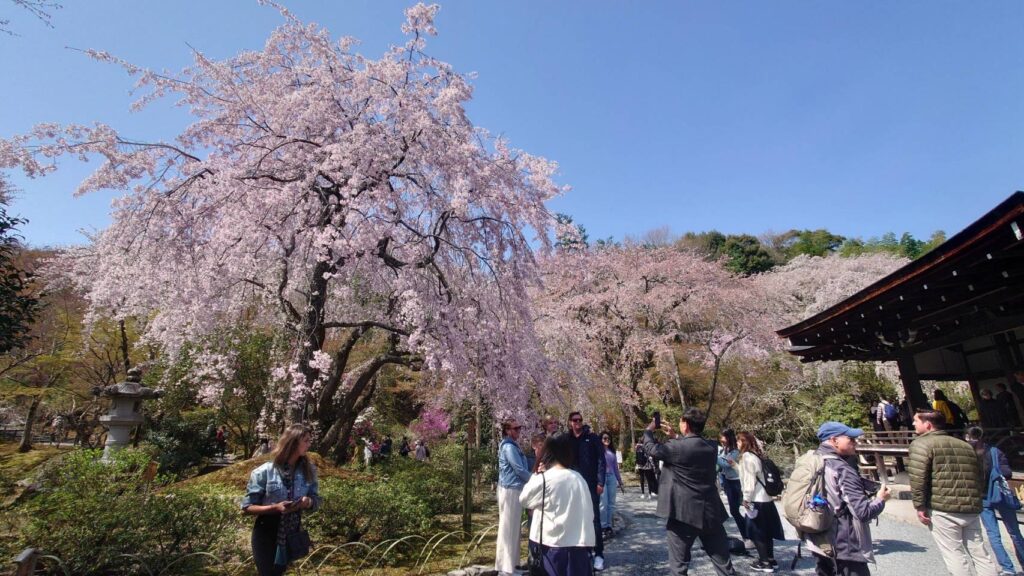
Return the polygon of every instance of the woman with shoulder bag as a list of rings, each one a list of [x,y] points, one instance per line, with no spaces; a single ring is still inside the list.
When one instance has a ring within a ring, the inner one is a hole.
[[[987,445],[982,439],[983,431],[980,427],[972,426],[966,430],[966,439],[974,447],[986,482],[987,490],[984,496],[981,520],[1001,571],[1001,575],[1013,575],[1017,573],[1010,557],[1002,543],[997,512],[1012,541],[1018,562],[1024,569],[1024,541],[1017,520],[1017,510],[1021,507],[1019,502],[1006,482],[1005,477],[1010,476],[1011,470],[1006,455],[996,447]]]
[[[530,576],[592,576],[590,552],[597,542],[592,520],[594,512],[589,488],[581,475],[570,468],[573,463],[572,440],[568,434],[560,433],[546,438],[542,458],[538,466],[538,472],[531,477],[521,492],[520,500],[523,507],[534,510],[529,536],[530,560]]]
[[[256,516],[251,539],[254,561],[260,576],[278,576],[284,573],[289,563],[309,553],[310,543],[308,534],[301,526],[302,510],[317,510],[320,505],[316,466],[305,456],[312,442],[310,427],[302,424],[293,424],[287,428],[278,441],[272,460],[259,466],[252,472],[241,506],[243,513]]]
[[[755,545],[759,559],[751,565],[752,571],[769,573],[777,570],[778,564],[774,557],[774,539],[784,540],[784,534],[780,518],[772,497],[767,494],[764,485],[764,476],[762,462],[763,453],[755,436],[749,432],[740,432],[737,436],[737,445],[740,453],[739,472],[742,493],[744,513],[747,517],[746,535]]]

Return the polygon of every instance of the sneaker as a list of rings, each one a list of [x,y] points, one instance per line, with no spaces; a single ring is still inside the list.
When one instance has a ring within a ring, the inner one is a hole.
[[[751,564],[751,569],[756,572],[767,573],[775,573],[775,568],[769,562],[765,561],[756,561]]]
[[[603,571],[605,568],[604,560],[603,557],[598,555],[594,557],[593,564],[593,569],[596,571]]]

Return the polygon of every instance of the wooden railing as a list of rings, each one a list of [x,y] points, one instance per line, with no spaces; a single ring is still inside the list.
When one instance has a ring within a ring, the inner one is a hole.
[[[911,430],[899,430],[895,431],[865,431],[864,435],[858,439],[858,453],[862,458],[862,471],[885,483],[884,474],[879,474],[879,469],[884,470],[899,468],[899,459],[908,457],[910,444],[917,435]],[[1024,483],[1024,428],[993,428],[984,430],[984,441],[991,446],[995,446],[1005,453],[1014,472],[1012,481],[1016,483]],[[951,434],[962,436],[964,430],[950,430]]]

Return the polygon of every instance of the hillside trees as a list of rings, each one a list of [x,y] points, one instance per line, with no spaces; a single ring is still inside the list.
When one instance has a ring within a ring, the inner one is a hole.
[[[753,280],[730,274],[725,268],[691,251],[668,247],[629,246],[558,254],[544,261],[546,291],[537,296],[538,326],[550,350],[558,350],[574,359],[581,373],[589,371],[594,380],[617,389],[628,411],[655,394],[652,379],[657,371],[675,370],[676,361],[664,362],[664,358],[674,359],[677,353],[687,354],[709,370],[707,409],[712,409],[720,370],[730,352],[756,353],[764,347],[771,348],[777,344],[766,328],[766,302]],[[664,374],[664,379],[675,384],[680,399],[687,397],[676,374]]]
[[[140,339],[172,355],[239,318],[282,327],[290,335],[288,361],[272,371],[286,401],[269,411],[295,420],[305,415],[321,424],[322,448],[342,450],[358,409],[367,403],[376,372],[388,364],[421,368],[449,386],[479,389],[499,405],[522,406],[545,365],[533,336],[526,289],[537,278],[525,229],[532,229],[545,249],[552,219],[543,204],[561,191],[552,181],[556,165],[522,151],[472,125],[464,109],[472,90],[465,77],[424,52],[426,36],[437,34],[433,22],[438,7],[419,4],[405,11],[407,42],[374,61],[350,50],[353,40],[333,41],[324,29],[303,23],[281,8],[285,23],[272,33],[263,49],[217,62],[196,51],[192,66],[173,76],[147,70],[94,50],[92,57],[121,64],[147,91],[137,107],[174,93],[195,121],[173,140],[132,138],[107,125],[38,125],[31,133],[0,142],[0,168],[20,168],[31,178],[49,173],[59,156],[102,157],[104,163],[80,185],[79,193],[108,188],[126,192],[115,205],[112,224],[85,249],[67,254],[63,265],[86,295],[93,315],[146,318]],[[349,358],[364,343],[375,353],[357,365]]]
[[[0,354],[6,353],[25,344],[28,337],[28,332],[39,308],[38,294],[32,290],[33,275],[25,267],[21,257],[22,248],[16,227],[25,221],[8,214],[7,209],[10,191],[4,178],[0,174]]]
[[[48,291],[39,301],[39,310],[19,347],[0,355],[0,399],[26,404],[23,430],[18,452],[26,452],[32,449],[33,431],[40,408],[45,400],[67,391],[60,388],[69,382],[79,351],[76,346],[81,342],[80,327],[81,311],[74,294],[67,290],[56,290]]]

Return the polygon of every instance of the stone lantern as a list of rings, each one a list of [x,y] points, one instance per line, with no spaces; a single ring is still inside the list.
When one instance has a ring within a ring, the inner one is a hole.
[[[104,450],[103,460],[109,459],[111,452],[128,445],[132,429],[143,423],[144,419],[141,409],[143,400],[157,398],[163,394],[163,390],[147,388],[141,385],[141,371],[137,368],[131,368],[127,374],[127,381],[104,387],[97,387],[92,390],[95,396],[105,396],[111,398],[111,403],[108,413],[98,418],[108,430]]]

